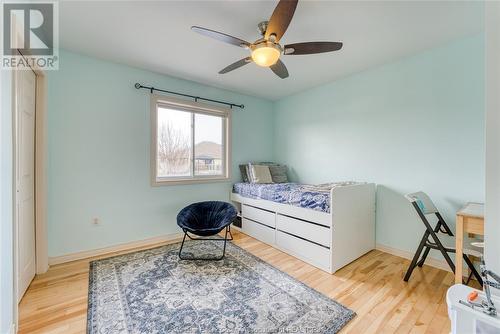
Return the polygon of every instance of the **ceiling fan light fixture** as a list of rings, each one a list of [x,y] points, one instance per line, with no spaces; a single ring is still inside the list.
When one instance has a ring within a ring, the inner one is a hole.
[[[268,42],[264,42],[253,46],[251,56],[254,63],[260,66],[264,67],[268,67],[273,65],[277,62],[280,57],[282,51],[279,45],[272,43]]]

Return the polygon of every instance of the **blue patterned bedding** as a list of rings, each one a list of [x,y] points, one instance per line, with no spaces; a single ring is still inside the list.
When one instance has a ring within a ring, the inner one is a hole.
[[[237,183],[233,185],[233,192],[245,197],[267,200],[280,203],[296,206],[329,213],[330,211],[330,191],[310,191],[311,186],[293,183],[263,184],[241,183]]]

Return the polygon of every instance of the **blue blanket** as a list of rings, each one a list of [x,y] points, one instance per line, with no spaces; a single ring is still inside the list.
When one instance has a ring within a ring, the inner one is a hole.
[[[267,200],[280,203],[301,207],[328,213],[330,212],[330,192],[324,191],[311,191],[310,186],[293,183],[263,184],[241,183],[236,183],[233,187],[233,192],[245,197]]]

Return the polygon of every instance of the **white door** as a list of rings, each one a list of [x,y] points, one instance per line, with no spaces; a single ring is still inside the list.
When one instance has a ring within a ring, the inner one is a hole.
[[[16,75],[15,98],[16,111],[15,115],[16,119],[16,195],[16,219],[17,241],[17,279],[18,292],[17,290],[18,301],[22,300],[21,299],[35,275],[36,268],[35,253],[35,191],[34,187],[35,183],[35,109],[36,87],[36,77],[33,71],[27,70],[19,70],[14,74]]]

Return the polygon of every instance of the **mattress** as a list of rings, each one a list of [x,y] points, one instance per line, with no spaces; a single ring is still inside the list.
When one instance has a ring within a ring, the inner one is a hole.
[[[242,195],[240,196],[256,199],[261,199],[295,206],[314,210],[329,213],[330,211],[330,190],[326,191],[320,188],[316,192],[314,186],[294,183],[263,184],[243,183],[237,183],[233,185],[233,192]]]

